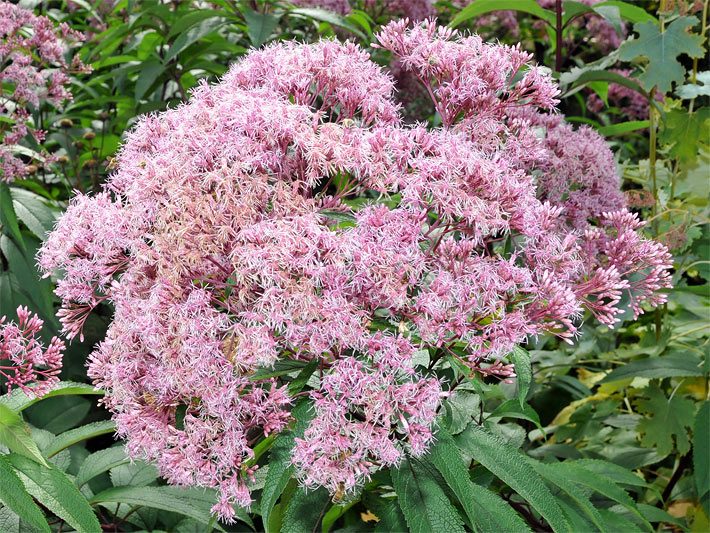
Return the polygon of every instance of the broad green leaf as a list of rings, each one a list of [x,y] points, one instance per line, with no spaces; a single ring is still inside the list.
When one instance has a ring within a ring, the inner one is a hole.
[[[4,456],[0,456],[0,502],[17,514],[21,519],[38,530],[49,533],[50,529],[44,516],[41,510],[35,503],[32,498],[27,492],[24,485]]]
[[[441,430],[437,435],[437,441],[428,454],[428,458],[436,467],[457,498],[467,515],[474,529],[484,531],[530,531],[529,527],[506,502],[490,491],[472,482],[467,467],[462,458],[459,450],[448,435],[444,435]]]
[[[514,365],[517,378],[516,381],[517,395],[520,406],[524,408],[526,404],[526,400],[533,378],[530,355],[526,350],[516,345],[511,355],[511,358]]]
[[[327,533],[339,518],[343,516],[348,510],[358,503],[358,500],[354,500],[342,505],[333,505],[324,515],[321,524],[322,525],[321,529],[322,533]]]
[[[216,18],[224,18],[225,13],[223,11],[203,9],[198,9],[200,10],[189,11],[179,19],[170,27],[170,31],[167,37],[171,38],[186,31],[205,20]]]
[[[269,519],[276,503],[294,473],[294,468],[291,462],[291,451],[295,443],[295,438],[303,433],[313,415],[310,402],[302,401],[297,404],[293,411],[293,416],[296,421],[296,425],[293,431],[282,432],[275,440],[270,450],[269,459],[269,468],[261,498],[261,513],[263,522],[268,531]]]
[[[203,38],[216,31],[222,26],[226,24],[226,20],[222,18],[208,18],[191,27],[186,31],[180,34],[175,40],[164,58],[166,64],[191,45]]]
[[[8,458],[22,480],[28,492],[32,495],[47,508],[66,522],[80,533],[87,533],[102,532],[101,527],[93,511],[84,497],[66,475],[53,466],[49,467],[43,466],[20,455],[12,454]]]
[[[667,398],[662,390],[654,385],[644,391],[645,399],[638,400],[637,405],[640,412],[647,416],[639,422],[637,429],[641,436],[641,443],[644,447],[656,449],[660,455],[668,455],[673,449],[674,439],[676,447],[681,454],[687,453],[690,448],[690,442],[687,431],[694,425],[694,402],[675,393],[672,398]]]
[[[605,526],[603,529],[604,532],[615,532],[617,531],[627,533],[639,533],[643,531],[635,524],[623,516],[607,509],[599,509],[600,514],[604,520]]]
[[[469,390],[464,389],[465,384],[455,389],[443,403],[444,413],[441,422],[446,428],[450,434],[455,435],[459,433],[465,429],[475,416],[479,414],[481,401],[479,395]]]
[[[373,510],[379,521],[377,523],[375,530],[378,533],[389,533],[403,531],[407,531],[407,526],[406,521],[399,506],[395,500],[387,500],[374,507]]]
[[[315,490],[309,490],[299,487],[290,502],[285,512],[280,533],[300,533],[314,531],[318,530],[318,524],[325,511],[326,507],[330,504],[330,499],[326,490],[322,488]]]
[[[103,391],[98,390],[90,385],[81,383],[66,381],[54,385],[53,389],[41,398],[28,395],[20,389],[15,389],[9,394],[0,396],[0,405],[4,405],[16,412],[19,412],[44,399],[57,396],[74,395],[104,395]]]
[[[548,10],[543,9],[535,0],[476,0],[460,11],[454,18],[450,24],[454,28],[466,21],[477,16],[496,11],[509,10],[531,14],[545,21],[551,25],[555,23],[555,14]]]
[[[82,463],[75,481],[76,485],[80,487],[95,477],[117,466],[129,463],[130,461],[125,452],[123,446],[115,446],[113,447],[97,451],[87,457]]]
[[[247,26],[247,33],[253,47],[258,48],[268,41],[271,36],[278,25],[280,17],[270,13],[262,13],[249,9],[245,9],[243,13]]]
[[[457,445],[468,453],[477,461],[497,476],[512,488],[546,519],[555,532],[570,531],[571,527],[556,502],[550,491],[541,478],[528,462],[528,459],[512,446],[483,427],[471,424],[468,429],[455,438]]]
[[[698,499],[701,499],[710,492],[710,401],[704,401],[695,418],[693,442],[693,460],[695,485]]]
[[[397,468],[391,471],[393,485],[398,498],[399,507],[404,515],[410,532],[415,533],[427,533],[437,531],[444,531],[448,533],[465,532],[461,518],[436,480],[421,464],[405,458]]]
[[[650,125],[650,121],[646,120],[639,120],[635,121],[629,121],[598,128],[597,131],[602,135],[608,137],[619,135],[643,129],[647,129]]]
[[[669,355],[660,357],[650,357],[645,359],[633,361],[617,368],[604,377],[601,383],[605,383],[615,381],[638,377],[651,379],[658,378],[696,376],[702,376],[702,371],[699,360],[693,357],[686,355]]]
[[[665,511],[656,507],[638,502],[637,506],[644,519],[653,523],[659,523],[657,522],[672,524],[678,526],[681,530],[685,530],[685,525],[683,521],[671,515]]]
[[[97,436],[114,433],[116,429],[114,421],[98,421],[65,432],[57,436],[45,450],[47,457],[51,457],[63,450],[79,442],[93,438]]]
[[[203,524],[212,524],[211,508],[217,501],[217,496],[215,490],[195,488],[184,488],[172,486],[153,486],[143,487],[123,486],[108,489],[96,495],[90,499],[90,503],[103,505],[120,503],[134,506],[145,507],[172,512],[192,518]],[[243,510],[237,513],[237,517],[251,526],[251,521]]]
[[[30,435],[29,428],[18,414],[6,406],[0,404],[0,443],[7,447],[10,451],[19,454],[47,467],[48,464]]]
[[[144,461],[138,460],[127,464],[123,464],[113,467],[110,471],[110,477],[114,486],[124,486],[143,487],[151,484],[157,480],[160,475],[156,466]]]
[[[644,56],[648,61],[643,72],[637,77],[644,88],[649,91],[656,86],[660,92],[665,93],[671,90],[673,82],[679,83],[684,81],[686,70],[677,59],[682,53],[694,58],[704,57],[705,52],[702,47],[703,37],[688,33],[687,28],[698,24],[698,18],[691,16],[681,16],[669,24],[665,31],[660,31],[658,25],[653,22],[638,23],[633,27],[639,36],[624,43],[620,48],[620,59],[624,61],[632,61]]]

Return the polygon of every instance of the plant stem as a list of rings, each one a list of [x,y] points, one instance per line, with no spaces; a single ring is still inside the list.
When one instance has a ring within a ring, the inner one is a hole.
[[[562,0],[556,0],[556,51],[555,68],[556,72],[560,72],[562,68],[563,59],[562,54],[562,34],[563,30],[562,19]]]

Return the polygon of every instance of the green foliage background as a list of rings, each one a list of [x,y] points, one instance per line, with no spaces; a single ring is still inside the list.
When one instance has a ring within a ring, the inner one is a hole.
[[[471,30],[480,16],[505,9],[518,11],[522,45],[555,72],[564,93],[561,108],[571,122],[593,125],[608,140],[617,155],[626,190],[649,191],[653,205],[640,209],[649,235],[668,244],[676,260],[668,305],[633,322],[628,315],[615,330],[588,323],[580,340],[573,348],[545,336],[509,355],[519,376],[516,385],[494,384],[450,361],[452,377],[464,381],[443,407],[435,446],[425,458],[403,462],[397,470],[378,472],[355,501],[332,502],[324,492],[298,489],[288,453],[309,414],[305,402],[296,406],[294,428],[256,446],[259,470],[252,488],[257,503],[232,526],[217,524],[208,511],[215,501],[212,491],[167,487],[150,464],[128,461],[105,411],[96,403],[98,392],[86,383],[84,361],[92,346],[103,337],[111,312],[104,307],[87,322],[85,342],[70,345],[61,385],[38,403],[18,391],[0,396],[0,531],[229,531],[529,531],[710,531],[710,405],[709,316],[710,236],[708,231],[710,82],[707,60],[707,3],[683,1],[605,1],[592,7],[564,0],[561,16],[531,0],[478,0],[462,10],[443,0],[436,4],[441,22]],[[108,8],[99,0],[27,1],[22,4],[92,35],[76,52],[94,71],[73,79],[74,100],[61,111],[47,107],[34,110],[34,123],[49,131],[45,149],[62,156],[59,164],[43,165],[39,146],[26,144],[27,157],[37,170],[28,179],[0,186],[0,313],[11,317],[17,305],[27,305],[46,320],[49,335],[58,333],[52,280],[41,280],[34,266],[35,251],[74,191],[97,191],[107,176],[122,135],[141,114],[178,105],[201,79],[214,80],[251,47],[282,39],[351,38],[368,47],[379,24],[387,21],[357,9],[346,17],[276,2],[231,0],[195,1],[122,0]],[[602,55],[575,20],[592,10],[616,26],[628,25],[631,36],[618,50]],[[649,120],[630,120],[606,101],[610,82],[626,85],[650,100]],[[584,98],[593,91],[608,105],[596,115],[587,110]],[[494,24],[478,29],[491,38],[510,39]],[[277,368],[297,382],[309,368]],[[637,82],[618,76],[613,68],[635,68]],[[374,58],[386,66],[388,57],[373,49]],[[565,43],[557,54],[558,37]]]

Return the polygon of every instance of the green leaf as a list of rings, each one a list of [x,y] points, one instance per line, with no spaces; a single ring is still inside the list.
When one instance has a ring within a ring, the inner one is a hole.
[[[648,448],[654,448],[662,455],[668,455],[673,449],[674,438],[678,450],[682,455],[690,450],[690,442],[687,430],[693,426],[694,418],[694,404],[692,400],[676,395],[669,399],[658,386],[652,385],[643,392],[646,399],[642,399],[637,402],[638,410],[648,416],[639,422],[637,430],[641,435],[641,444]]]
[[[38,530],[45,532],[49,532],[50,528],[41,510],[35,503],[32,498],[27,492],[24,485],[13,469],[10,465],[5,456],[0,456],[0,501],[7,507],[15,513],[24,521]]]
[[[707,144],[710,137],[710,108],[704,107],[692,113],[677,109],[669,111],[666,115],[659,139],[664,143],[671,146],[669,154],[685,165],[692,166],[696,164],[700,145]]]
[[[145,487],[123,486],[105,490],[91,498],[90,503],[103,505],[120,503],[134,506],[151,508],[175,513],[192,518],[203,524],[212,524],[211,508],[217,501],[217,496],[214,490],[195,488],[184,488],[172,486],[151,486]],[[251,526],[251,521],[243,510],[237,512],[237,517]]]
[[[574,477],[569,476],[563,469],[565,463],[557,463],[545,464],[536,461],[532,463],[538,473],[544,478],[567,494],[571,503],[580,513],[583,516],[602,531],[604,530],[604,520],[590,500],[586,490],[581,487],[575,481]]]
[[[98,421],[65,432],[57,436],[45,450],[46,455],[50,458],[65,449],[75,444],[98,436],[115,432],[116,429],[114,421]]]
[[[100,450],[88,456],[82,463],[75,480],[76,485],[80,487],[95,477],[117,466],[129,463],[130,461],[125,452],[123,446],[115,446],[107,449]]]
[[[165,64],[169,62],[184,50],[196,42],[214,32],[227,23],[226,19],[220,18],[210,18],[200,22],[178,36],[168,51],[164,59]]]
[[[574,463],[589,471],[606,478],[616,483],[634,486],[644,487],[648,486],[644,479],[627,469],[608,461],[593,459],[581,459],[573,461]]]
[[[503,418],[512,418],[526,420],[533,423],[542,431],[543,431],[538,414],[529,404],[525,403],[522,407],[517,400],[511,399],[498,406],[488,417],[488,419]]]
[[[46,200],[40,196],[30,191],[16,187],[12,187],[10,191],[13,206],[18,219],[25,224],[29,230],[42,240],[53,227],[56,220],[56,210],[48,204]]]
[[[402,461],[397,469],[393,469],[391,473],[393,485],[398,498],[398,502],[407,523],[410,533],[428,533],[436,531],[444,531],[448,533],[465,532],[461,518],[436,480],[420,463],[416,463],[407,458]]]
[[[271,36],[278,25],[280,17],[270,13],[262,13],[249,9],[244,9],[243,13],[247,26],[247,33],[253,47],[258,48],[268,41]]]
[[[298,8],[290,11],[291,15],[303,16],[303,17],[318,21],[325,22],[332,25],[346,29],[363,39],[368,40],[368,36],[364,33],[347,19],[329,10],[318,8]],[[362,23],[362,17],[360,17],[360,23]]]
[[[16,244],[24,250],[24,243],[20,229],[18,219],[13,205],[10,187],[4,182],[0,181],[0,230],[7,235],[13,238]]]
[[[269,520],[275,505],[294,473],[294,468],[291,462],[291,451],[295,444],[295,438],[302,435],[313,415],[310,402],[302,401],[295,406],[292,413],[296,423],[295,430],[281,433],[275,440],[270,450],[269,461],[269,468],[261,498],[261,513],[263,522],[268,531]]]
[[[18,473],[29,493],[56,515],[61,518],[80,533],[100,533],[102,529],[93,511],[84,497],[66,475],[53,466],[49,467],[43,466],[20,455],[12,454],[7,457]]]
[[[282,527],[279,533],[301,533],[305,532],[316,531],[321,517],[325,511],[326,506],[329,505],[330,499],[326,490],[322,488],[315,490],[309,490],[299,487],[290,502],[284,514]]]
[[[546,519],[554,531],[571,531],[571,526],[565,518],[554,497],[539,475],[529,463],[527,458],[512,446],[482,427],[471,424],[468,429],[455,439],[458,446],[468,452],[471,456],[512,488]]]
[[[63,381],[53,386],[51,391],[40,398],[28,395],[23,391],[19,389],[15,389],[9,394],[0,396],[0,405],[6,406],[14,411],[19,412],[33,405],[43,399],[57,396],[74,395],[104,395],[103,391],[97,390],[91,385],[80,383],[67,381]]]
[[[442,423],[447,429],[450,434],[455,435],[464,430],[472,420],[475,415],[478,414],[481,402],[479,395],[463,387],[468,384],[464,384],[456,389],[443,401],[444,415],[441,420]]]
[[[610,0],[601,2],[594,5],[595,8],[610,6],[615,7],[619,10],[620,16],[625,20],[632,22],[632,23],[645,22],[658,23],[657,19],[643,7],[636,6],[627,2],[616,0]]]
[[[535,0],[479,0],[471,3],[457,14],[449,25],[454,28],[466,21],[477,16],[496,11],[509,10],[531,14],[543,20],[552,25],[555,23],[555,14],[548,10],[543,9]]]
[[[683,81],[686,72],[683,66],[676,58],[683,53],[694,58],[703,57],[705,52],[702,47],[703,37],[688,33],[686,29],[697,24],[698,18],[690,16],[681,16],[676,19],[663,31],[659,31],[658,24],[651,22],[639,23],[635,24],[634,29],[638,33],[638,37],[624,43],[620,48],[620,59],[624,61],[631,61],[644,56],[648,62],[642,74],[637,77],[644,88],[649,91],[655,87],[664,94],[672,89],[672,82],[678,83]]]
[[[600,134],[607,137],[619,135],[643,129],[647,129],[650,125],[650,120],[639,120],[637,121],[629,121],[617,124],[601,127],[597,129]]]
[[[637,377],[652,379],[657,378],[697,376],[702,376],[702,370],[699,366],[700,362],[695,358],[685,355],[681,356],[677,355],[668,355],[660,357],[651,357],[644,359],[631,362],[622,366],[618,367],[604,377],[601,383],[605,383]]]
[[[125,486],[142,487],[150,485],[158,479],[159,475],[157,467],[153,464],[141,460],[137,460],[127,464],[123,464],[113,467],[110,471],[110,477],[114,486]]]
[[[0,404],[0,444],[4,445],[12,452],[19,454],[47,467],[48,464],[35,443],[32,438],[28,427],[19,415],[6,406]]]
[[[436,467],[457,498],[469,518],[471,525],[483,531],[531,531],[528,526],[516,512],[505,502],[492,492],[472,482],[459,450],[449,436],[444,434],[440,429],[437,435],[437,442],[430,450],[428,458]]]
[[[517,378],[516,381],[517,395],[520,406],[524,408],[529,390],[533,380],[530,355],[526,350],[516,345],[511,355],[511,358],[514,365]]]
[[[710,401],[704,401],[695,418],[693,434],[693,458],[695,485],[698,499],[701,499],[710,492]]]
[[[161,60],[155,58],[143,62],[136,82],[134,95],[136,100],[141,100],[148,92],[150,88],[158,79],[165,69],[165,66]]]

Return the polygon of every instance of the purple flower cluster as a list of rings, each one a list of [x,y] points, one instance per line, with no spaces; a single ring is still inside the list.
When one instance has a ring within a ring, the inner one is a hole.
[[[304,486],[326,486],[338,499],[356,490],[376,469],[396,464],[404,454],[422,455],[430,442],[445,385],[415,363],[418,354],[456,357],[471,368],[508,380],[513,372],[499,360],[529,336],[549,332],[571,342],[586,309],[612,326],[624,291],[632,295],[635,313],[664,300],[657,290],[668,286],[669,256],[663,247],[638,235],[639,221],[624,211],[595,214],[594,224],[577,229],[565,217],[567,207],[561,199],[540,200],[535,183],[553,173],[570,175],[584,184],[590,164],[575,159],[612,157],[601,144],[601,155],[580,149],[559,151],[539,132],[559,90],[520,48],[489,44],[425,21],[409,29],[405,20],[386,26],[377,38],[421,82],[442,120],[439,128],[403,124],[392,79],[355,44],[324,41],[314,44],[280,43],[248,54],[216,85],[201,84],[185,106],[143,118],[130,134],[118,157],[118,170],[99,196],[77,196],[42,248],[38,261],[45,272],[65,271],[56,291],[62,301],[61,320],[69,337],[77,336],[88,313],[103,300],[116,310],[106,338],[90,356],[89,374],[106,393],[105,400],[132,455],[152,459],[171,483],[218,487],[221,497],[213,510],[226,520],[234,518],[233,504],[249,505],[255,443],[288,427],[294,402],[287,379],[262,377],[274,364],[318,365],[309,383],[314,416],[293,450],[293,463]],[[617,193],[593,185],[582,201],[606,208],[607,204],[593,196]]]
[[[37,338],[43,326],[43,322],[38,316],[31,314],[26,307],[19,307],[16,312],[18,317],[18,323],[7,322],[5,316],[0,317],[0,376],[5,382],[9,392],[13,387],[17,387],[28,393],[38,397],[47,393],[59,380],[58,376],[61,370],[64,347],[63,341],[56,337],[51,338],[49,346],[45,348],[41,341]]]
[[[70,66],[64,57],[66,39],[81,40],[83,35],[71,30],[65,23],[56,28],[48,17],[34,15],[31,11],[9,2],[1,2],[0,7],[0,85],[0,115],[3,119],[0,129],[0,180],[9,181],[27,174],[26,164],[17,155],[16,145],[27,135],[31,135],[38,143],[44,140],[44,132],[36,128],[32,120],[30,110],[45,102],[58,107],[65,101],[71,99],[71,94],[67,88],[69,81],[69,72],[73,69],[85,69],[77,57]]]

